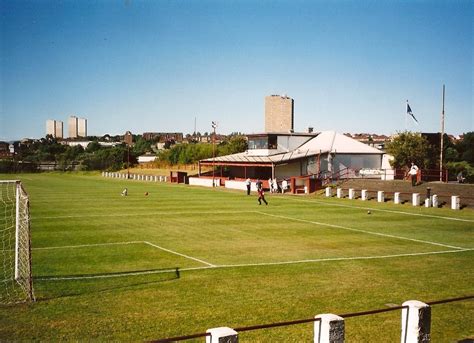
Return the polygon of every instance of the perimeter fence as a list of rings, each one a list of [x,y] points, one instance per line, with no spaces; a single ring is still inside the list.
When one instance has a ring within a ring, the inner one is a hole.
[[[223,327],[209,329],[205,332],[154,340],[149,342],[156,343],[163,343],[183,341],[198,338],[206,338],[206,342],[220,342],[222,341],[234,343],[238,342],[238,333],[250,331],[295,325],[314,322],[314,343],[331,342],[344,342],[344,319],[377,314],[387,312],[402,310],[402,319],[401,342],[430,342],[431,316],[431,306],[454,302],[465,301],[474,299],[474,295],[460,297],[433,301],[425,303],[414,300],[404,302],[401,306],[396,306],[382,309],[378,309],[352,313],[337,314],[323,314],[310,318],[288,321],[233,328]]]

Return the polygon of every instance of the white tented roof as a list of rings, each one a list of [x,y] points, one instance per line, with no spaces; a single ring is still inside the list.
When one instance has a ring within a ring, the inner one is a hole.
[[[360,154],[383,154],[381,151],[344,135],[333,131],[324,131],[298,148],[301,150],[308,150],[314,152],[322,151],[323,152],[339,153]]]
[[[323,131],[320,134],[306,142],[296,149],[285,153],[276,153],[272,155],[258,156],[254,155],[250,155],[246,152],[217,157],[213,160],[216,162],[243,163],[281,163],[313,155],[329,153],[345,154],[378,154],[382,156],[383,152],[337,132],[333,131]],[[200,162],[210,162],[214,159],[205,159]]]

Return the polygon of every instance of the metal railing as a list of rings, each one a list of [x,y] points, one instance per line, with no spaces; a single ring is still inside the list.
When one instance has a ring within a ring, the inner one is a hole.
[[[257,330],[271,328],[294,325],[300,324],[320,321],[322,318],[315,318],[311,318],[288,321],[257,325],[233,328],[237,332],[241,332]],[[337,315],[343,318],[347,318],[363,316],[376,314],[400,310],[409,308],[406,306],[396,306],[394,307],[350,313],[340,314]],[[182,341],[202,337],[211,336],[211,333],[206,332],[205,332],[188,335],[172,337],[150,341],[152,343],[161,343]],[[435,305],[467,300],[474,299],[474,295],[460,297],[427,302],[425,303],[431,306]]]

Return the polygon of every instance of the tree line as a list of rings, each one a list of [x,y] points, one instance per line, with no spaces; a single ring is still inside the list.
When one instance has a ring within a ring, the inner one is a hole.
[[[428,140],[426,136],[416,133],[406,131],[400,133],[386,145],[386,152],[395,157],[391,163],[393,168],[402,169],[408,168],[413,161],[421,169],[439,169],[440,153],[440,143],[434,144]],[[443,168],[447,169],[449,175],[454,176],[461,172],[468,182],[474,182],[474,132],[468,132],[463,135],[463,139],[453,142],[445,134],[443,138]],[[438,133],[437,137],[438,141],[440,136]]]
[[[211,158],[214,154],[218,156],[241,152],[247,150],[247,142],[245,137],[241,135],[231,135],[214,146],[210,143],[200,143],[192,142],[188,144],[177,144],[173,141],[165,142],[165,150],[157,150],[155,142],[146,140],[140,135],[133,135],[133,145],[129,147],[124,142],[118,142],[113,146],[107,146],[101,145],[97,137],[90,137],[91,141],[85,149],[80,145],[69,145],[63,144],[51,135],[39,140],[15,144],[15,153],[13,158],[0,160],[0,172],[4,173],[25,171],[32,172],[36,171],[41,164],[54,163],[57,169],[65,171],[74,169],[75,170],[91,171],[95,170],[114,171],[125,169],[129,163],[131,167],[138,163],[138,157],[146,153],[156,155],[161,163],[172,165],[197,163],[201,159]]]

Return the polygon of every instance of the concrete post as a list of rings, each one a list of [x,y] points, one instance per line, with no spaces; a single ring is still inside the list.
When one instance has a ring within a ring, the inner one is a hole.
[[[401,322],[402,326],[401,337],[401,343],[426,343],[430,342],[431,334],[430,336],[431,322],[431,307],[425,303],[415,300],[403,302],[402,306],[409,306],[406,308],[402,309],[402,315]]]
[[[343,343],[345,334],[345,325],[344,320],[342,317],[332,314],[321,314],[314,317],[319,320],[314,322],[314,343]]]
[[[451,196],[451,209],[455,210],[459,210],[460,208],[460,200],[459,196]]]
[[[437,195],[433,195],[432,198],[432,206],[437,208],[439,206],[438,201],[438,197]]]
[[[420,206],[420,194],[418,193],[413,193],[412,196],[412,205],[415,206]]]
[[[384,195],[384,191],[378,191],[377,194],[377,200],[378,202],[382,202],[382,204],[385,200]]]
[[[341,188],[337,188],[337,196],[338,198],[342,198],[343,196],[343,190]]]
[[[394,195],[394,203],[396,204],[400,204],[400,192],[395,192]]]
[[[368,200],[368,194],[367,190],[363,189],[362,191],[361,189],[361,200],[366,201],[364,200]]]
[[[332,195],[332,188],[330,187],[326,187],[325,192],[326,197],[331,197]]]
[[[354,189],[350,188],[348,192],[349,196],[349,199],[354,199],[355,197],[355,193]]]
[[[238,343],[238,333],[234,330],[230,328],[226,327],[220,327],[216,328],[209,329],[205,332],[211,334],[211,336],[206,336],[206,343]]]

